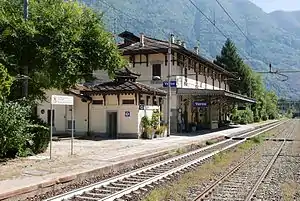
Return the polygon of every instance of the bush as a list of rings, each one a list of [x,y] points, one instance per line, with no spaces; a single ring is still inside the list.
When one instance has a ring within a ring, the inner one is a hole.
[[[1,149],[0,150],[0,158],[11,158],[17,156],[23,156],[27,149],[28,143],[30,142],[31,138],[27,131],[27,128],[30,123],[28,118],[30,113],[30,107],[24,107],[17,103],[0,103],[0,145]]]
[[[232,118],[232,120],[234,123],[243,124],[253,123],[254,122],[254,118],[253,113],[249,108],[246,108],[246,110],[236,110],[233,115]]]
[[[46,124],[42,125],[37,124],[33,125],[28,126],[28,131],[31,135],[32,139],[32,143],[30,145],[30,149],[36,154],[40,153],[45,152],[49,144],[50,140],[50,134],[49,129]]]

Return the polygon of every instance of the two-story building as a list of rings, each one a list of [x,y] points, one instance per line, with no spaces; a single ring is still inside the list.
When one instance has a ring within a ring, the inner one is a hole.
[[[256,103],[253,99],[231,92],[227,83],[233,79],[237,79],[234,75],[212,61],[207,60],[199,54],[199,50],[196,46],[193,51],[187,49],[184,42],[176,41],[174,37],[171,38],[172,47],[171,85],[172,86],[171,107],[171,130],[174,132],[183,127],[186,129],[192,124],[196,124],[200,127],[209,128],[213,129],[219,127],[225,119],[232,106],[238,103]],[[141,74],[137,81],[153,86],[153,87],[166,90],[168,73],[168,54],[169,42],[145,36],[144,34],[137,36],[130,32],[126,31],[118,35],[125,40],[119,47],[123,54],[130,64],[130,68]],[[166,120],[167,109],[166,98],[161,106]],[[181,128],[179,127],[180,122]]]
[[[86,83],[64,92],[52,90],[47,92],[48,100],[38,105],[38,115],[49,124],[51,119],[50,100],[51,95],[67,94],[75,97],[74,112],[75,121],[73,123],[76,135],[90,133],[115,138],[137,138],[141,135],[140,126],[140,121],[144,114],[151,114],[151,110],[160,109],[163,113],[163,120],[167,120],[167,101],[166,97],[168,68],[168,54],[169,42],[148,37],[143,34],[138,36],[126,31],[118,35],[125,40],[118,46],[129,63],[129,67],[117,72],[115,80],[109,80],[106,72],[100,71],[93,72],[99,80],[93,83]],[[189,130],[192,124],[197,125],[199,129],[208,128],[212,129],[217,128],[225,121],[232,106],[238,103],[254,103],[254,100],[236,93],[230,92],[228,84],[229,80],[236,79],[234,75],[215,63],[208,60],[201,56],[198,49],[188,50],[183,42],[175,41],[172,37],[171,83],[171,128],[171,132],[179,132],[183,130]],[[55,106],[53,113],[53,129],[55,133],[68,133],[72,127],[72,108],[65,106]],[[140,105],[146,106],[150,111],[142,111]]]

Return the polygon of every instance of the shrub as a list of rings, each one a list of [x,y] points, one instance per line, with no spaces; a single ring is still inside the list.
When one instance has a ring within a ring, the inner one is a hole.
[[[17,156],[23,156],[26,151],[27,146],[31,139],[31,137],[27,131],[27,127],[30,123],[28,118],[30,113],[30,107],[24,107],[17,103],[0,103],[0,148],[1,146],[0,153],[1,158],[9,157],[9,158]]]
[[[254,118],[253,113],[249,108],[246,108],[246,110],[239,110],[235,111],[232,117],[233,122],[240,124],[245,124],[252,123],[254,122]]]
[[[32,138],[32,142],[30,145],[31,150],[36,154],[44,152],[47,148],[49,144],[50,138],[50,134],[49,129],[46,124],[42,125],[37,124],[33,125],[28,126],[28,131],[30,134]]]

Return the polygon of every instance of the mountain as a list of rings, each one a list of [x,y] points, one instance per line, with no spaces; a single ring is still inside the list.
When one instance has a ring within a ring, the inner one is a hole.
[[[256,71],[267,71],[269,62],[274,68],[288,70],[300,70],[300,12],[290,12],[276,11],[271,13],[267,13],[248,0],[219,0],[231,16],[249,38],[250,42],[244,37],[217,3],[213,0],[193,0],[202,12],[210,18],[223,33],[234,41],[238,48],[241,56],[248,59],[246,62]],[[124,1],[116,0],[82,0],[86,4],[103,13],[104,19],[108,29],[116,33],[120,33],[126,29],[137,34],[141,32],[153,37],[166,40],[169,33],[174,33],[177,38],[186,41],[188,47],[192,48],[199,42],[202,54],[209,58],[213,58],[219,53],[226,39],[188,0],[128,0]],[[275,90],[279,96],[287,98],[297,99],[300,94],[300,73],[288,73],[289,79],[284,82],[280,81],[284,78],[278,75],[262,74],[268,89]]]

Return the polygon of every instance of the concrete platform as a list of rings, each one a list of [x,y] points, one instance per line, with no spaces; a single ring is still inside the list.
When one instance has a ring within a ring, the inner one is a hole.
[[[249,131],[261,126],[275,121],[267,121],[267,122],[248,125],[240,125],[235,128],[204,134],[185,136],[182,134],[176,135],[166,138],[159,138],[151,140],[140,140],[136,139],[128,140],[106,140],[100,141],[78,140],[74,140],[74,149],[75,155],[70,156],[70,140],[64,140],[53,142],[52,159],[48,158],[49,154],[49,150],[45,153],[32,157],[17,159],[6,162],[0,163],[0,200],[10,199],[15,200],[13,197],[19,194],[33,192],[42,192],[41,189],[53,186],[59,184],[73,181],[87,177],[95,176],[117,170],[134,163],[165,154],[172,150],[193,144],[198,144],[213,139],[230,135],[231,136],[242,132]]]

